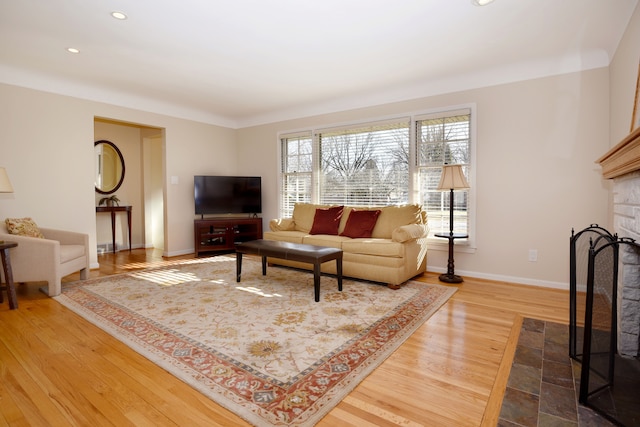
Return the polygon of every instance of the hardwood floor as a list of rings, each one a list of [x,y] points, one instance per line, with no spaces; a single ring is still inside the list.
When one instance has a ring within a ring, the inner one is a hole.
[[[6,296],[0,307],[0,425],[23,426],[172,426],[244,426],[248,424],[44,294],[38,290],[39,284],[31,283],[17,286],[19,310],[9,310]],[[496,424],[522,316],[568,324],[568,292],[535,287],[487,281],[465,277],[457,292],[450,300],[320,422],[317,426],[491,426]],[[175,261],[179,258],[164,259],[155,251],[141,249],[99,256],[100,269],[91,272],[91,277],[99,277]],[[428,273],[418,280],[438,284],[437,274]],[[64,281],[78,280],[79,275],[70,275]]]

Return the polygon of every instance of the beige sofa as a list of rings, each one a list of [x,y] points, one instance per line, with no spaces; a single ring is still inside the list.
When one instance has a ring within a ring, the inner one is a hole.
[[[410,279],[425,272],[426,268],[428,228],[426,214],[419,205],[388,206],[377,208],[356,208],[370,210],[379,209],[380,213],[369,238],[353,238],[341,236],[353,207],[345,206],[338,230],[338,235],[318,234],[309,234],[313,227],[316,210],[329,207],[328,205],[306,204],[296,204],[291,218],[272,219],[269,224],[269,231],[264,233],[264,239],[333,247],[343,249],[343,276],[385,283],[392,287],[396,287]],[[313,265],[270,258],[269,263],[301,268],[311,269]],[[322,272],[335,274],[335,263],[326,263],[322,265]]]
[[[32,237],[12,234],[8,233],[7,228],[4,222],[0,222],[0,240],[11,241],[18,243],[17,247],[10,249],[10,258],[14,283],[47,281],[49,286],[47,292],[49,296],[55,296],[61,294],[61,277],[80,271],[80,279],[87,279],[90,271],[89,242],[88,234],[47,228],[38,228],[45,238]]]

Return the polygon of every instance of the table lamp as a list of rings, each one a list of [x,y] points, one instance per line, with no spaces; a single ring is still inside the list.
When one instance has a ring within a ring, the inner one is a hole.
[[[14,191],[12,186],[5,168],[4,167],[0,167],[0,193],[13,193],[13,190]]]
[[[445,191],[450,190],[450,202],[449,233],[434,234],[438,237],[447,238],[449,242],[449,255],[448,260],[447,273],[440,275],[438,280],[449,283],[459,283],[463,281],[462,277],[458,276],[454,274],[454,262],[453,251],[454,239],[459,238],[468,238],[467,234],[454,233],[454,190],[461,190],[470,188],[462,170],[462,165],[444,165],[443,168],[440,182],[436,190]]]

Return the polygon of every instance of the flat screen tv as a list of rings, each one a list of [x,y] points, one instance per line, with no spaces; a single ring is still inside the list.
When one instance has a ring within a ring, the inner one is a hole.
[[[220,214],[258,214],[262,212],[261,195],[261,177],[225,176],[194,176],[194,188],[195,212],[197,215]]]

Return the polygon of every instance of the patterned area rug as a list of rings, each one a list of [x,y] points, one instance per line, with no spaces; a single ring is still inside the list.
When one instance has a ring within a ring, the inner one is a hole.
[[[398,290],[390,290],[385,286],[345,279],[342,292],[338,292],[336,277],[322,276],[320,302],[313,302],[313,273],[277,267],[268,267],[266,276],[262,276],[260,260],[248,257],[243,263],[242,282],[235,283],[235,256],[220,256],[185,261],[175,265],[63,285],[63,293],[55,299],[220,404],[254,425],[265,426],[295,425],[313,426],[453,295],[456,289],[412,281]]]

